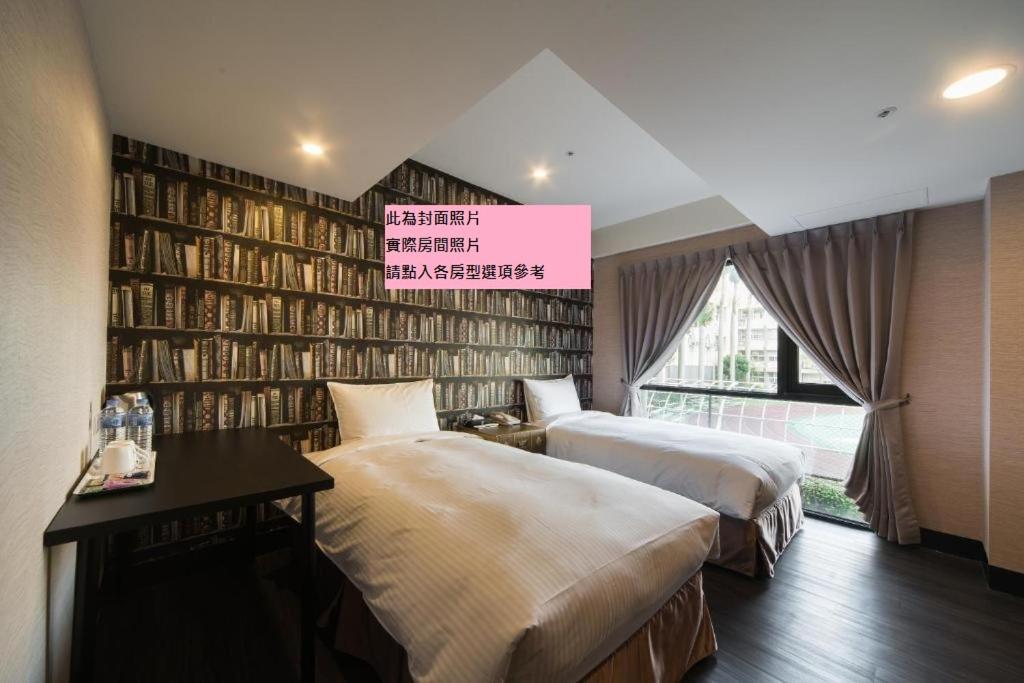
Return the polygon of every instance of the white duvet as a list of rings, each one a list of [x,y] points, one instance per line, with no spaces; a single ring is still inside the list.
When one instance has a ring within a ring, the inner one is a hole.
[[[592,465],[668,490],[706,505],[725,515],[741,519],[752,519],[783,495],[803,475],[803,454],[798,448],[781,442],[753,436],[644,418],[622,417],[599,411],[583,411],[553,418],[547,422],[547,452],[549,456]]]
[[[717,556],[717,513],[690,500],[611,473],[492,443],[468,434],[445,432],[422,435],[363,439],[307,456],[335,478],[335,489],[317,494],[317,542],[361,592],[377,619],[406,650],[412,677],[424,681],[577,680],[600,663],[659,609],[699,569],[709,554]],[[298,507],[293,500],[286,505],[294,515]]]

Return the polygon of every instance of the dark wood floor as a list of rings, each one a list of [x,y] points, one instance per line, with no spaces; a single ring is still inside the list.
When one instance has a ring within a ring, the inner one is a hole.
[[[691,671],[686,682],[774,681],[1024,681],[1024,600],[987,589],[980,563],[916,547],[897,547],[868,532],[811,519],[781,561],[773,579],[753,582],[716,567],[705,568],[705,585],[720,652]]]
[[[918,548],[899,548],[876,538],[874,534],[810,519],[769,580],[752,580],[711,566],[705,569],[705,584],[720,651],[690,672],[686,682],[777,681],[1024,681],[1024,600],[987,590],[979,563]],[[293,598],[270,582],[231,568],[223,568],[134,595],[105,610],[102,660],[107,663],[101,681],[294,681],[297,614]],[[324,682],[367,680],[366,669],[332,656],[325,645],[319,644],[317,680]]]

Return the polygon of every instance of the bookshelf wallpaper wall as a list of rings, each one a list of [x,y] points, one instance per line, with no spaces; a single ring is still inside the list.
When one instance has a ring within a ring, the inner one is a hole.
[[[592,302],[590,290],[385,290],[383,276],[383,216],[385,204],[422,203],[509,204],[513,201],[411,160],[402,164],[353,203],[119,136],[113,136],[107,394],[144,390],[153,400],[157,434],[266,425],[301,452],[336,445],[339,436],[326,381],[373,383],[435,378],[435,402],[441,427],[451,427],[461,413],[497,410],[523,415],[522,377],[553,378],[572,373],[585,408],[591,397]]]

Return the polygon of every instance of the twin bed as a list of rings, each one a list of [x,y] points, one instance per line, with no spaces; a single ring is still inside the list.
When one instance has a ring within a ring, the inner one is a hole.
[[[308,456],[334,478],[337,488],[318,497],[317,543],[340,573],[342,590],[335,605],[336,647],[368,661],[384,680],[457,681],[512,680],[678,680],[694,663],[714,652],[717,646],[701,582],[701,566],[709,560],[758,569],[760,560],[720,553],[726,518],[757,527],[765,513],[789,498],[769,493],[795,485],[788,456],[783,450],[757,460],[730,450],[729,464],[715,467],[710,452],[728,445],[714,439],[690,446],[694,484],[665,464],[677,442],[675,432],[651,430],[649,423],[580,410],[548,419],[549,456],[533,454],[462,433],[441,432],[426,419],[434,409],[429,381],[388,385],[329,385],[337,409],[343,445]],[[765,545],[778,548],[778,535],[766,534]],[[780,471],[774,475],[756,470],[770,464]],[[704,502],[721,506],[723,515]]]
[[[547,427],[547,455],[604,469],[656,486],[708,506],[720,513],[720,554],[709,561],[749,576],[773,576],[776,561],[804,524],[799,484],[804,468],[802,451],[791,445],[759,437],[643,418],[617,416],[597,411],[581,411],[571,375],[562,379],[545,381],[524,380],[530,421]]]
[[[547,422],[547,455],[602,468],[700,502],[720,513],[721,553],[711,562],[750,576],[773,576],[776,561],[803,524],[802,503],[798,483],[803,471],[801,451],[786,444],[757,437],[635,417],[621,417],[602,412],[586,411],[556,417]]]
[[[369,612],[400,648],[387,644],[370,653],[378,672],[396,671],[389,660],[404,657],[412,680],[448,681],[620,679],[610,673],[628,671],[630,680],[651,679],[667,665],[666,680],[677,680],[692,663],[714,652],[715,640],[701,586],[700,567],[717,549],[717,512],[661,490],[604,471],[525,452],[460,433],[436,432],[364,439],[312,455],[312,460],[335,478],[336,489],[318,500],[317,538],[319,546],[358,591]],[[365,631],[358,640],[378,640],[375,625],[356,609],[338,627],[343,631]]]

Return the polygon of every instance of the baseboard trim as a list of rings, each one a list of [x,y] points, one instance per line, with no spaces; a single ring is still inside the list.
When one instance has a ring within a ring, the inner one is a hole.
[[[932,550],[982,562],[987,560],[985,550],[981,541],[933,530],[921,528],[920,531],[921,545]]]
[[[990,589],[1018,596],[1024,597],[1024,574],[1014,571],[990,565],[986,561],[983,566],[988,584]]]
[[[990,565],[984,545],[981,541],[928,529],[920,528],[920,546],[939,552],[977,561],[981,564],[988,587],[993,590],[1024,597],[1024,573]],[[866,526],[805,510],[805,516],[866,530]]]

